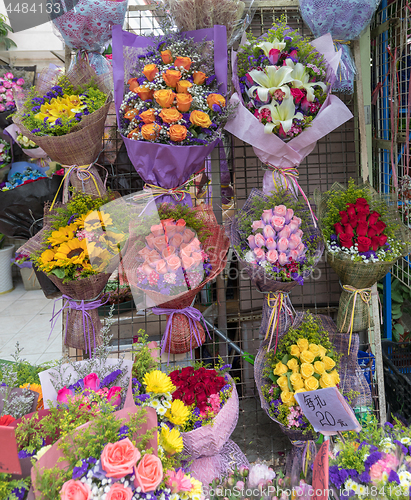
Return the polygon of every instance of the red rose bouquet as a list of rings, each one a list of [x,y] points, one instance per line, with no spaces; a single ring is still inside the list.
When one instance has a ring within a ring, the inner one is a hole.
[[[347,189],[336,182],[326,193],[315,192],[315,197],[318,208],[319,221],[327,251],[327,261],[339,276],[343,289],[340,300],[337,324],[339,331],[347,330],[351,333],[362,330],[370,326],[369,302],[372,285],[384,277],[398,259],[410,252],[410,236],[409,231],[402,222],[396,208],[396,203],[379,194],[368,184],[357,186],[351,178]]]

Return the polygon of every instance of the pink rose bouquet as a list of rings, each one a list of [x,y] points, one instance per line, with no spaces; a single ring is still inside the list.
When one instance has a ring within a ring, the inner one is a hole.
[[[10,72],[6,72],[0,79],[0,112],[13,110],[15,107],[15,102],[13,94],[13,91],[21,91],[25,82],[24,78],[19,78],[14,76],[14,74]]]

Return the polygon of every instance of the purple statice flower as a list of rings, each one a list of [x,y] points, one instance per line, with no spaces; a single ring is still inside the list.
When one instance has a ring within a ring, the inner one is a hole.
[[[118,377],[122,374],[122,370],[119,369],[114,371],[108,375],[101,381],[100,386],[101,387],[107,387],[114,383]]]
[[[18,500],[23,500],[28,490],[26,488],[22,487],[20,488],[14,488],[11,492],[11,494],[15,496]]]
[[[226,384],[221,390],[221,392],[229,391],[232,388],[230,384]]]
[[[142,385],[138,380],[137,378],[132,378],[132,385],[133,391],[135,390],[139,391],[141,389]]]
[[[70,225],[76,217],[78,217],[79,214],[75,213],[77,214],[73,214],[69,219],[67,223],[67,225]]]
[[[225,364],[221,366],[219,370],[220,371],[228,370],[231,369],[231,364]]]
[[[35,113],[39,112],[41,108],[39,107],[41,106],[37,106],[33,107],[31,111]]]
[[[194,430],[201,427],[202,426],[202,422],[200,421],[196,421],[193,426],[193,430]]]
[[[119,432],[118,430],[119,438],[120,440],[128,437],[129,428],[125,425],[124,424],[121,428],[120,426]]]
[[[374,465],[377,462],[383,457],[383,453],[376,451],[374,452],[372,452],[367,458],[364,463],[366,470],[369,470],[373,464]]]
[[[394,428],[393,424],[389,422],[386,422],[384,425],[386,429],[386,430],[390,431],[389,430]]]
[[[145,76],[141,76],[137,78],[137,81],[140,86],[144,84],[142,83],[145,83],[146,79]]]
[[[135,396],[134,399],[136,405],[140,405],[146,401],[150,398],[150,395],[148,394],[143,394],[141,395]]]
[[[31,453],[26,450],[22,450],[18,452],[18,457],[19,459],[23,459],[31,457],[35,455],[36,453],[36,451],[34,451]]]
[[[215,79],[216,81],[216,76],[215,74],[210,76],[206,79],[205,84],[206,86],[210,86]]]
[[[330,240],[333,241],[338,241],[338,238],[336,234],[332,234],[330,237]]]
[[[329,468],[329,478],[331,483],[338,489],[340,489],[343,483],[342,479],[340,476],[340,472],[337,465],[334,465]]]
[[[291,273],[291,278],[299,284],[299,285],[303,285],[304,283],[304,278],[297,273]]]
[[[213,104],[212,106],[212,110],[215,112],[221,113],[222,109],[221,108],[218,104]]]
[[[358,478],[359,474],[359,472],[357,470],[353,469],[346,469],[347,474],[351,477],[354,478]]]
[[[74,391],[75,392],[81,392],[84,388],[84,382],[82,378],[75,383],[69,386],[68,389],[70,389]]]
[[[62,121],[59,117],[55,122],[55,126],[62,126]]]
[[[400,480],[398,474],[393,470],[391,470],[388,479],[388,483],[397,482],[395,483],[400,484]]]
[[[77,466],[73,467],[72,477],[73,481],[79,479],[87,474],[89,465],[87,459],[82,459],[81,462],[81,466]]]
[[[371,479],[369,474],[368,471],[365,471],[360,474],[359,479],[362,483],[366,483],[366,484],[371,482]]]
[[[193,415],[198,418],[201,416],[201,413],[198,407],[195,407],[193,411]]]
[[[41,132],[41,129],[39,128],[34,128],[36,129],[32,129],[31,132],[32,133],[34,134],[38,132]]]
[[[393,443],[398,445],[404,454],[407,454],[408,450],[409,449],[398,440],[394,440]]]

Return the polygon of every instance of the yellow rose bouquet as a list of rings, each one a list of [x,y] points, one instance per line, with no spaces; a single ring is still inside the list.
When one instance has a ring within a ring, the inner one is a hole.
[[[293,439],[297,433],[309,437],[313,432],[313,428],[303,414],[300,407],[293,396],[297,393],[311,391],[323,388],[338,386],[340,379],[338,368],[340,355],[336,351],[330,339],[321,317],[299,313],[293,325],[280,340],[276,352],[272,350],[267,352],[267,347],[263,346],[257,355],[255,366],[255,375],[262,405],[270,417],[281,425],[283,431]]]

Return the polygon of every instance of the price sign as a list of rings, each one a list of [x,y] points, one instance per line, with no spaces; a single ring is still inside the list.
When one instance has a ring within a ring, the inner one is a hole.
[[[356,418],[354,413],[336,387],[329,388],[321,389],[315,391],[303,392],[295,394],[295,398],[302,410],[305,416],[311,424],[316,432],[320,432],[325,435],[334,435],[339,432],[350,431],[360,432],[361,426]]]
[[[313,492],[313,500],[328,500],[329,472],[329,461],[328,457],[329,445],[329,439],[322,444],[322,445],[315,459],[313,469],[313,478],[312,482]]]
[[[0,426],[0,472],[12,474],[21,474],[21,469],[20,462],[18,457],[18,453],[16,440],[15,435],[15,429],[11,427],[7,426]]]

